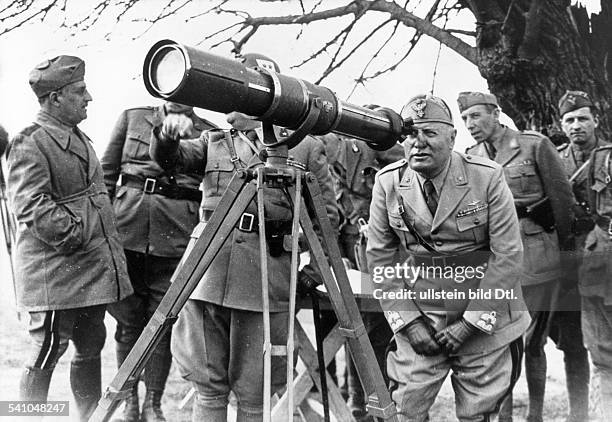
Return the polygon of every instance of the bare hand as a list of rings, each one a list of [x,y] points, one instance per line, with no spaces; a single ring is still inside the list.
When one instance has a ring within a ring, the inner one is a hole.
[[[175,140],[179,139],[190,138],[192,137],[193,123],[190,118],[182,114],[169,113],[164,119],[161,131],[162,137]]]

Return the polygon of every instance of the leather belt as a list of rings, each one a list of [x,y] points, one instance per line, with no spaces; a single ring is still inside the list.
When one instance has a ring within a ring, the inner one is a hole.
[[[423,256],[412,255],[414,256],[416,266],[446,267],[448,266],[453,267],[470,266],[475,267],[480,265],[484,265],[487,263],[491,253],[488,249],[482,249],[458,255]]]
[[[519,219],[528,217],[529,215],[528,211],[527,210],[527,206],[516,206],[516,209],[517,215]]]
[[[166,183],[153,178],[143,178],[138,176],[122,173],[121,176],[121,186],[127,186],[141,190],[147,194],[158,194],[173,199],[177,199],[188,200],[200,203],[203,195],[200,190]]]
[[[595,220],[595,222],[600,228],[606,232],[612,237],[612,218],[607,216],[600,216],[598,215]]]
[[[277,235],[291,234],[292,220],[266,220],[266,233],[267,237]],[[237,229],[244,232],[258,232],[259,228],[259,223],[257,214],[247,213],[243,213],[235,227]],[[213,210],[203,210],[202,217],[204,221],[208,222],[213,213]]]

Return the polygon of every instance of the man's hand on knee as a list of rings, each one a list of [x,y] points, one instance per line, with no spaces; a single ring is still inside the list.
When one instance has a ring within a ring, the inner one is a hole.
[[[407,336],[409,343],[417,354],[431,356],[438,354],[442,351],[434,336],[436,335],[435,331],[431,325],[421,317],[419,317],[413,321],[397,333],[399,334]]]
[[[436,341],[449,353],[455,353],[459,348],[469,337],[475,333],[477,329],[470,324],[465,319],[461,318],[461,319],[453,323],[436,333],[435,336]]]

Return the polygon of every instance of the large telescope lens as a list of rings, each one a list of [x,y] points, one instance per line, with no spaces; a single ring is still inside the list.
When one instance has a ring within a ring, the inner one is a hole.
[[[170,94],[179,87],[187,68],[187,61],[182,51],[174,46],[164,46],[154,53],[152,60],[152,65],[149,69],[152,73],[147,76],[156,91],[165,94]]]
[[[145,58],[143,73],[145,86],[151,95],[170,101],[223,113],[240,112],[260,120],[291,129],[298,129],[311,114],[311,107],[318,107],[316,121],[310,130],[310,134],[321,135],[331,132],[366,141],[374,149],[387,149],[395,144],[406,130],[400,115],[389,109],[372,110],[339,100],[330,89],[268,70],[248,68],[238,61],[215,55],[168,40],[161,40],[152,47]]]

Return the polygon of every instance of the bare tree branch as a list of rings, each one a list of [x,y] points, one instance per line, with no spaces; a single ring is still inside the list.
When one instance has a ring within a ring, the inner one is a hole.
[[[414,28],[418,31],[437,40],[458,53],[472,63],[477,65],[477,56],[476,49],[450,33],[426,20],[418,17],[400,6],[396,3],[383,0],[355,0],[345,6],[304,15],[293,15],[277,16],[255,17],[244,20],[244,27],[254,26],[258,28],[264,26],[288,25],[305,24],[344,16],[352,14],[356,15],[362,10],[385,12],[389,14],[390,18],[401,22],[406,26]]]

